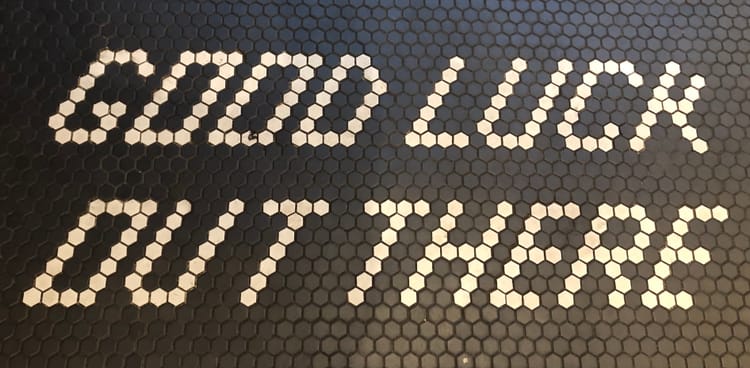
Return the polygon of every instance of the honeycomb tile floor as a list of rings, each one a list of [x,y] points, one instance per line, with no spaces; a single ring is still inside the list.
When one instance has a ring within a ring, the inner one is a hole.
[[[214,1],[8,0],[0,8],[0,367],[750,367],[750,34],[750,3],[742,0],[632,1],[500,1],[436,0]]]

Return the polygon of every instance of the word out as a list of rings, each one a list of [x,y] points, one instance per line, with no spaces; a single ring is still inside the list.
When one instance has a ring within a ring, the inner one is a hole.
[[[150,145],[187,144],[191,142],[191,134],[198,129],[212,106],[217,103],[219,93],[226,89],[227,80],[233,77],[237,67],[245,61],[239,52],[197,52],[185,51],[171,69],[133,124],[125,133],[125,143]],[[319,67],[323,66],[323,56],[266,52],[261,55],[259,64],[255,65],[218,120],[215,129],[208,132],[208,142],[213,145],[268,145],[274,142],[274,134],[282,130],[284,121],[291,116],[292,108],[300,103],[300,95],[307,90]],[[379,70],[371,65],[371,57],[344,55],[321,90],[315,94],[314,102],[306,108],[307,114],[300,122],[299,130],[292,133],[292,143],[298,146],[352,146],[356,140],[356,134],[362,131],[364,122],[372,118],[372,109],[379,104],[380,98],[387,90],[387,83],[381,80]],[[98,56],[58,108],[49,119],[49,127],[55,131],[55,140],[60,143],[89,143],[100,144],[106,141],[108,132],[116,127],[119,119],[127,112],[127,105],[117,102],[111,104],[101,101],[93,104],[92,113],[99,118],[99,126],[93,130],[66,128],[66,122],[106,70],[109,64],[135,64],[138,75],[143,78],[154,77],[155,67],[149,62],[146,51],[109,50],[105,49]],[[493,132],[493,123],[501,121],[508,97],[512,95],[527,67],[527,62],[520,58],[513,61],[480,121],[476,122],[477,132],[485,137],[486,145],[492,148],[531,148],[554,103],[573,68],[573,62],[564,59],[560,61],[528,121],[524,123],[524,133],[520,135],[509,133],[501,135]],[[660,112],[668,113],[694,151],[701,153],[708,151],[707,142],[698,137],[696,128],[687,124],[687,117],[693,110],[701,89],[705,86],[705,79],[697,74],[690,77],[690,86],[683,91],[683,98],[670,98],[669,90],[676,86],[675,79],[682,71],[676,62],[669,62],[656,87],[633,137],[628,141],[634,151],[642,151]],[[643,85],[643,76],[636,72],[633,63],[625,62],[592,60],[564,115],[564,120],[557,124],[557,133],[565,138],[566,148],[573,150],[613,150],[613,140],[621,134],[619,126],[614,123],[605,123],[602,137],[578,136],[573,130],[601,74],[625,74],[630,85],[637,88]],[[467,147],[470,137],[465,133],[434,133],[429,131],[429,125],[465,64],[461,57],[453,57],[427,99],[405,140],[408,146]],[[298,75],[290,84],[263,130],[255,134],[235,131],[234,122],[242,113],[242,107],[251,102],[251,95],[259,89],[260,82],[268,77],[268,70],[273,66],[298,68]],[[177,131],[166,129],[155,131],[151,123],[160,113],[160,108],[177,88],[179,80],[186,75],[187,67],[194,64],[217,66],[218,74],[210,80],[209,85]],[[332,98],[352,68],[360,68],[371,87],[343,132],[319,132],[316,123],[323,117],[324,109],[332,103]]]
[[[489,299],[495,307],[525,308],[534,309],[540,306],[540,295],[532,291],[520,292],[514,285],[514,280],[521,275],[521,265],[530,262],[536,265],[543,263],[557,264],[563,260],[560,243],[543,248],[535,243],[535,235],[541,231],[543,219],[575,219],[582,215],[576,203],[533,203],[514,244],[500,244],[500,233],[506,230],[506,221],[514,212],[513,205],[507,202],[497,203],[497,213],[489,219],[489,228],[482,232],[482,244],[452,244],[447,235],[456,228],[456,220],[463,212],[463,204],[455,200],[447,203],[447,212],[439,217],[439,227],[431,231],[431,242],[425,245],[423,257],[417,261],[416,271],[408,277],[408,287],[400,291],[401,303],[410,307],[417,302],[418,292],[425,288],[425,279],[432,273],[434,261],[460,259],[466,262],[468,272],[460,277],[460,289],[453,293],[454,303],[462,307],[471,303],[471,295],[478,289],[478,278],[486,273],[485,265],[493,256],[493,247],[509,246],[511,258],[505,262]],[[144,229],[157,206],[155,201],[117,200],[104,201],[97,199],[90,203],[86,212],[79,217],[76,227],[68,232],[66,241],[59,245],[53,258],[47,261],[43,272],[36,277],[33,286],[24,292],[23,301],[26,305],[65,306],[94,304],[98,292],[106,287],[108,278],[117,271],[118,264],[128,253],[128,248],[137,241],[139,232]],[[584,245],[577,249],[577,258],[571,265],[571,274],[564,278],[564,290],[557,294],[557,303],[566,308],[574,306],[574,295],[582,289],[581,281],[593,261],[603,264],[608,277],[614,279],[615,289],[608,294],[609,304],[618,309],[625,305],[625,294],[633,291],[630,280],[622,272],[622,264],[626,262],[637,264],[644,262],[644,250],[652,245],[649,236],[656,231],[655,221],[647,217],[643,206],[601,204],[588,232],[584,236]],[[164,226],[155,232],[155,236],[124,282],[135,305],[180,305],[186,302],[188,292],[196,287],[197,280],[216,253],[216,248],[225,240],[226,232],[235,226],[237,216],[244,212],[244,202],[236,198],[227,204],[226,210],[208,232],[206,240],[198,244],[196,256],[188,261],[185,272],[178,276],[177,286],[170,290],[159,288],[148,290],[143,287],[143,278],[151,272],[153,263],[161,257],[163,248],[171,243],[173,232],[182,226],[182,219],[191,212],[191,203],[185,200],[178,202],[173,213],[166,217]],[[693,306],[693,297],[686,291],[673,292],[666,289],[665,281],[671,274],[671,265],[677,262],[707,264],[711,255],[705,245],[692,249],[683,243],[691,221],[725,221],[728,217],[728,211],[720,206],[710,208],[702,205],[694,208],[686,206],[681,208],[663,247],[659,251],[660,260],[654,267],[654,275],[648,279],[648,291],[641,294],[641,301],[646,307],[687,308]],[[248,278],[248,287],[240,294],[240,303],[247,306],[256,304],[259,293],[266,288],[268,278],[277,271],[277,262],[285,257],[289,245],[295,242],[296,231],[303,228],[306,216],[324,216],[330,211],[326,201],[269,201],[263,204],[263,212],[269,216],[283,215],[286,221],[276,240],[268,249],[268,253],[259,263],[258,270]],[[103,214],[129,216],[129,227],[122,231],[118,242],[111,246],[108,257],[102,260],[96,273],[89,278],[88,286],[80,292],[71,288],[60,291],[53,288],[53,279],[61,273],[66,262],[73,258],[76,248],[84,242],[88,231],[96,226],[97,218]],[[374,278],[381,270],[383,261],[390,256],[390,248],[399,241],[399,231],[405,228],[408,216],[424,217],[432,213],[430,204],[423,200],[415,202],[387,200],[383,202],[368,201],[365,205],[365,213],[371,216],[386,216],[389,224],[373,248],[372,256],[365,260],[364,272],[356,276],[355,286],[348,291],[348,302],[353,305],[364,303],[366,291],[372,288]],[[601,243],[610,221],[635,220],[640,227],[630,247]]]

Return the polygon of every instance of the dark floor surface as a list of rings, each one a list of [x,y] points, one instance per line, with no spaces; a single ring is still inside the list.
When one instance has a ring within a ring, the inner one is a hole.
[[[0,367],[750,367],[750,97],[750,4],[746,1],[283,1],[5,1],[0,9]]]

